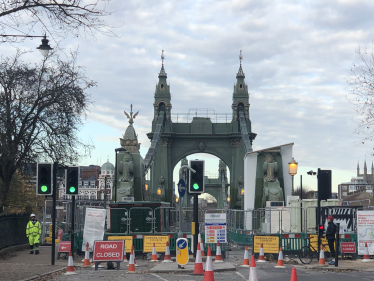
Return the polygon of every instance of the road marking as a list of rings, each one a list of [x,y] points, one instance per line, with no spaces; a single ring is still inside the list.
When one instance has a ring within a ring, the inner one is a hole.
[[[237,274],[245,280],[247,279],[239,272],[234,272]]]
[[[150,274],[152,275],[159,278],[160,279],[164,281],[168,281],[168,280],[156,274],[152,273]]]

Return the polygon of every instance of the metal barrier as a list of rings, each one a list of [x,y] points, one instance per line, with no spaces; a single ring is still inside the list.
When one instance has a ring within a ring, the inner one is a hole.
[[[15,215],[1,216],[0,219],[0,249],[11,246],[25,243],[29,242],[26,236],[26,227],[29,220],[29,216],[25,214],[26,215],[18,215],[20,216]]]

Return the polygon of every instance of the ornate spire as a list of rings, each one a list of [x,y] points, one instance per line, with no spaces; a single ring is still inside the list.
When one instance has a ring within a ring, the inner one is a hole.
[[[237,78],[240,77],[245,77],[245,75],[242,68],[242,61],[243,59],[242,50],[240,50],[239,61],[240,59],[240,65],[239,70],[237,74]]]
[[[131,110],[129,115],[125,110],[124,112],[127,117],[129,120],[129,125],[126,130],[124,136],[123,134],[123,138],[120,138],[120,143],[122,147],[126,148],[129,152],[133,153],[134,152],[139,152],[140,144],[138,141],[136,133],[132,124],[134,123],[134,119],[135,119],[139,112],[139,111],[134,114],[133,113],[133,107],[131,103],[130,110]]]
[[[164,50],[162,50],[161,58],[162,62],[162,66],[159,74],[159,78],[161,76],[167,76],[167,75],[164,68],[164,58],[165,60]]]
[[[131,110],[130,112],[130,116],[125,110],[124,112],[128,119],[129,119],[129,123],[131,127],[134,122],[133,119],[135,119],[139,112],[140,111],[136,112],[133,116],[132,107],[133,107],[131,103],[130,110]]]

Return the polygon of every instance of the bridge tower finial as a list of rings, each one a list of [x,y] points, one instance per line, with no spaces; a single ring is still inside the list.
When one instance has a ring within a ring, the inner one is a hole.
[[[240,59],[240,67],[242,67],[242,61],[243,59],[242,50],[240,50],[239,61]]]
[[[164,50],[162,50],[161,58],[162,62],[162,68],[164,65],[164,58],[165,60]]]

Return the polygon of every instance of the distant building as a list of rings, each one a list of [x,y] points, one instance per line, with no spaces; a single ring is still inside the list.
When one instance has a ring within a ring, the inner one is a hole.
[[[357,165],[357,175],[354,179],[353,177],[350,182],[345,182],[338,185],[338,199],[343,199],[343,200],[350,196],[354,194],[365,192],[370,194],[371,195],[373,194],[374,178],[374,166],[372,162],[371,173],[372,174],[367,174],[367,167],[366,162],[365,160],[364,167],[364,173],[362,174],[360,173],[359,162]]]
[[[79,189],[79,193],[75,200],[103,201],[106,193],[106,198],[109,202],[111,199],[112,190],[114,179],[114,165],[109,162],[109,159],[108,161],[101,166],[101,167],[96,165],[82,166],[79,167],[80,173]],[[60,183],[59,187],[59,191],[58,198],[66,200],[71,198],[71,196],[65,194],[65,178]],[[107,177],[107,187],[105,190],[105,177]]]

